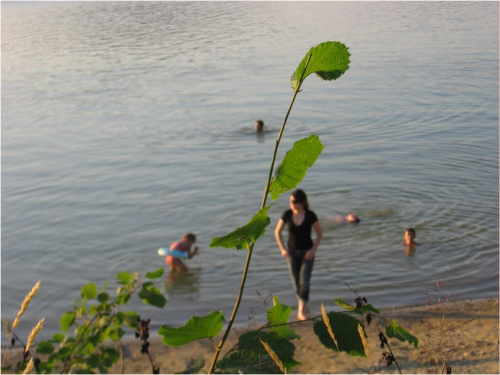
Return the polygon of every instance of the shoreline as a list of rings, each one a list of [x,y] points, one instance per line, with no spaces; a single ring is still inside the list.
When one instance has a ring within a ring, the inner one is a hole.
[[[498,297],[457,300],[440,304],[447,328],[452,323],[456,326],[449,339],[449,354],[454,358],[449,363],[453,373],[468,373],[499,374],[499,302]],[[293,359],[302,363],[292,369],[290,373],[344,373],[399,373],[394,364],[388,367],[381,357],[383,351],[380,347],[377,329],[373,323],[365,327],[370,355],[366,358],[362,357],[351,357],[345,352],[338,353],[323,346],[313,331],[314,321],[308,321],[292,325],[291,327],[301,338],[292,341],[296,347]],[[417,349],[407,342],[401,342],[395,339],[388,340],[403,373],[441,373],[442,361],[436,361],[436,352],[425,351],[425,338],[430,329],[424,324],[439,325],[442,319],[433,318],[428,321],[429,305],[415,305],[380,309],[380,315],[387,319],[387,323],[378,321],[382,329],[393,319],[402,327],[419,339],[419,348]],[[160,373],[172,373],[184,371],[189,360],[201,357],[206,361],[200,373],[208,372],[215,351],[213,343],[207,339],[195,341],[180,347],[167,347],[161,341],[161,337],[153,334],[149,340],[150,353],[154,364],[160,368]],[[122,339],[124,358],[123,365],[124,373],[152,373],[151,365],[146,355],[141,354],[141,341],[133,338]],[[250,328],[232,328],[222,351],[219,360],[237,343],[238,336]],[[111,366],[109,373],[122,373],[121,363]],[[8,364],[17,356],[18,349],[11,349],[8,358]],[[226,328],[213,341],[218,344]],[[293,311],[289,319],[292,323]]]
[[[450,308],[450,312],[445,315],[448,323],[452,320],[458,322],[472,320],[460,327],[450,345],[451,353],[456,359],[450,363],[453,373],[499,373],[499,308],[498,297],[457,300],[443,305]],[[368,358],[350,356],[345,352],[338,353],[324,347],[313,331],[314,321],[290,325],[301,338],[292,341],[296,347],[294,359],[302,363],[292,369],[291,373],[366,373],[370,371],[378,373],[398,373],[394,363],[388,368],[385,362],[380,360],[382,353],[375,325],[365,326],[367,334],[370,354]],[[414,348],[409,343],[391,339],[389,341],[403,373],[441,373],[442,363],[436,363],[431,353],[425,353],[423,348],[426,329],[423,316],[428,310],[428,304],[380,309],[381,315],[389,320],[396,319],[398,324],[420,339],[419,349]],[[201,340],[176,348],[163,346],[160,337],[150,338],[153,361],[160,369],[160,373],[171,373],[183,371],[191,358],[203,357],[205,364],[201,372],[208,372],[214,353],[214,345],[208,340]],[[140,342],[136,340],[126,341],[127,355],[124,364],[126,373],[151,373],[151,368],[146,356],[140,354]],[[219,359],[236,344],[238,336],[248,329],[232,329]],[[120,366],[114,365],[110,372],[121,373]],[[224,331],[216,338],[215,343],[219,342]]]
[[[451,310],[444,316],[448,325],[452,321],[458,323],[469,321],[455,330],[455,337],[450,340],[450,353],[455,358],[450,363],[453,373],[499,373],[499,306],[498,297],[457,300],[442,305]],[[346,352],[337,353],[323,346],[313,331],[314,321],[303,322],[290,327],[302,338],[292,341],[296,347],[293,359],[302,363],[292,369],[290,373],[365,373],[369,372],[384,373],[398,373],[397,369],[393,363],[389,368],[381,359],[382,351],[375,325],[365,326],[370,354],[368,358],[349,356]],[[380,309],[381,316],[388,319],[388,325],[392,319],[396,319],[398,324],[419,338],[419,349],[415,349],[411,344],[389,338],[389,342],[403,373],[441,373],[442,363],[436,363],[432,352],[425,352],[424,348],[425,334],[428,330],[425,325],[425,316],[428,311],[428,304]],[[214,345],[208,340],[201,340],[176,348],[163,346],[159,337],[150,338],[153,361],[160,369],[160,373],[171,373],[184,371],[187,361],[201,355],[206,362],[201,372],[208,372],[214,352]],[[128,355],[124,362],[125,372],[134,373],[151,373],[151,368],[145,356],[141,357],[139,340],[126,343]],[[232,329],[219,359],[223,357],[237,341],[238,336],[247,329]],[[117,374],[121,372],[119,364],[110,369]],[[214,342],[219,343],[223,330]],[[439,322],[433,318],[432,323]]]

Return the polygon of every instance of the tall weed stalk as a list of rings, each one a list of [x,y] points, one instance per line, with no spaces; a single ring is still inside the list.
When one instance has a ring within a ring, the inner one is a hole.
[[[253,250],[255,242],[251,242],[248,247],[247,256],[242,276],[239,292],[226,330],[220,342],[216,347],[215,353],[212,362],[209,373],[213,373],[217,361],[223,346],[226,341],[237,314],[242,297]],[[306,64],[304,72],[303,72],[298,84],[294,91],[293,96],[278,136],[276,142],[270,166],[268,179],[266,184],[262,202],[260,208],[261,210],[265,207],[271,183],[272,175],[277,153],[287,120],[293,106],[296,96],[299,91],[303,80],[303,76],[306,70],[312,55],[309,53]]]

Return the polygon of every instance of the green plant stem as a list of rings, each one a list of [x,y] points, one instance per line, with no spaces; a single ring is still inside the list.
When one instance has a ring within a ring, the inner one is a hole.
[[[400,374],[402,374],[402,373],[401,369],[393,352],[388,342],[386,339],[385,344],[389,350],[389,351],[394,359],[394,362],[396,365]],[[375,324],[379,332],[383,335],[383,333],[376,321],[375,320]]]
[[[253,251],[254,243],[251,243],[248,248],[247,257],[243,273],[239,291],[233,310],[232,314],[224,335],[216,349],[209,372],[207,373],[209,374],[213,373],[217,361],[223,346],[228,336],[237,314],[238,309],[241,302],[252,253]],[[295,90],[293,96],[276,142],[268,178],[261,206],[261,209],[264,208],[266,203],[271,181],[273,169],[280,141],[288,118],[298,92],[299,92],[308,65],[312,55],[309,54],[303,73]]]
[[[253,242],[248,248],[248,252],[246,261],[242,277],[239,291],[232,314],[224,335],[216,349],[209,372],[209,374],[213,373],[217,361],[223,346],[229,334],[231,328],[234,322],[238,309],[241,302],[243,292],[250,263],[251,256],[254,244]]]
[[[394,359],[394,363],[395,363],[398,369],[400,374],[402,374],[402,372],[397,361],[395,356],[387,340],[386,340],[385,344],[388,348],[391,354]],[[355,290],[346,282],[345,281],[345,285],[354,292],[354,294],[358,297],[360,297],[356,290]],[[375,325],[379,332],[380,333],[383,335],[383,333],[378,324],[374,319],[374,321]]]
[[[79,335],[73,344],[69,352],[64,361],[63,366],[61,373],[69,372],[69,369],[67,368],[72,356],[75,349],[82,339],[83,336],[86,332],[92,325],[95,320],[96,320],[98,316],[102,315],[102,312],[99,312],[94,315],[90,321],[86,320],[84,323],[85,326],[83,330]]]
[[[88,324],[87,325],[84,329],[79,335],[76,339],[69,353],[64,360],[62,372],[63,373],[70,370],[68,368],[67,370],[68,363],[71,359],[71,355],[72,356],[75,349],[82,339],[87,330],[90,328],[97,318],[103,314],[103,311],[98,311],[91,319],[84,322],[84,324]],[[127,291],[130,295],[135,292],[138,288],[137,284],[135,286],[130,289],[132,290]],[[118,310],[118,308],[119,302],[116,306]],[[116,303],[116,299],[115,302],[113,303]]]
[[[269,172],[268,180],[266,185],[262,203],[261,205],[261,209],[265,207],[269,190],[271,183],[272,175],[275,161],[280,141],[288,118],[294,103],[295,99],[297,95],[300,90],[301,85],[303,81],[303,77],[307,69],[310,60],[313,54],[309,54],[305,66],[302,76],[295,90],[290,104],[278,136],[276,140],[276,143],[273,155]]]

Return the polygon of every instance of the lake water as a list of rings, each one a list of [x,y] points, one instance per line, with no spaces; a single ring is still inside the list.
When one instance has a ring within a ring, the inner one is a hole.
[[[55,334],[61,314],[71,309],[82,285],[92,281],[101,288],[109,280],[112,292],[118,271],[146,272],[167,266],[155,252],[190,231],[197,234],[201,255],[188,262],[190,271],[183,280],[167,276],[159,283],[168,300],[164,310],[134,302],[129,305],[154,324],[182,325],[192,315],[201,316],[220,309],[229,320],[246,258],[246,251],[207,248],[211,240],[245,224],[259,209],[277,135],[292,97],[290,77],[311,46],[330,40],[345,43],[352,55],[350,69],[338,81],[328,82],[308,76],[291,112],[278,155],[278,162],[297,140],[316,133],[326,147],[301,184],[323,226],[324,238],[317,254],[311,289],[312,312],[319,313],[321,303],[332,309],[337,296],[352,302],[355,297],[345,282],[378,307],[424,303],[437,280],[448,284],[444,291],[457,298],[498,296],[499,286],[499,7],[498,2],[48,2],[38,3],[2,2],[2,210],[1,287],[2,317],[13,320],[25,295],[40,278],[43,285],[19,325],[18,335],[24,339],[41,316],[47,318],[41,339]],[[289,201],[286,193],[268,210],[272,223],[256,244],[237,325],[263,323],[267,300],[272,294],[295,309],[296,303],[287,269],[274,240],[273,229]],[[406,227],[415,227],[419,244],[414,254],[407,256],[401,243]],[[332,217],[355,211],[362,219],[360,225],[337,225]],[[260,138],[251,130],[256,119],[264,119],[266,130]]]

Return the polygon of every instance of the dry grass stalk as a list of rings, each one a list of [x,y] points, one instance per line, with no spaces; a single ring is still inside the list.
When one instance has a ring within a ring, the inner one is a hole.
[[[6,336],[9,341],[11,338],[11,324],[9,320],[4,318],[2,321],[2,325],[3,325]]]
[[[363,330],[360,324],[358,322],[358,327],[357,325],[358,330],[364,349],[366,356],[369,357],[369,350],[367,341]]]
[[[43,319],[40,319],[36,326],[33,328],[28,337],[27,342],[25,349],[25,353],[27,352],[33,343],[36,337],[43,327],[44,322],[45,318],[41,318]]]
[[[463,334],[460,327],[472,321],[473,319],[460,321],[445,315],[453,313],[450,304],[455,301],[445,294],[444,298],[440,297],[440,290],[444,285],[439,280],[434,288],[434,293],[426,293],[429,297],[427,303],[429,313],[424,318],[427,322],[423,325],[429,330],[424,339],[425,344],[421,347],[422,353],[431,353],[435,356],[434,360],[436,363],[443,362],[442,372],[446,373],[451,370],[449,363],[455,360],[453,353],[453,348],[454,340],[459,334]]]
[[[38,290],[41,283],[40,279],[33,287],[31,291],[26,295],[21,305],[21,307],[13,323],[12,322],[12,326],[11,330],[14,331],[18,324],[22,315],[23,315],[32,299],[36,294]]]
[[[260,341],[270,356],[283,373],[285,374],[288,372],[287,371],[283,364],[280,360],[276,354],[267,343],[261,340]]]
[[[28,362],[24,371],[23,374],[29,374],[33,368],[34,366],[34,361],[32,357]]]
[[[334,342],[336,346],[338,351],[340,352],[337,341],[333,332],[332,328],[330,324],[329,318],[324,307],[324,306],[323,302],[321,306],[322,316],[323,320],[327,328],[327,330]]]

